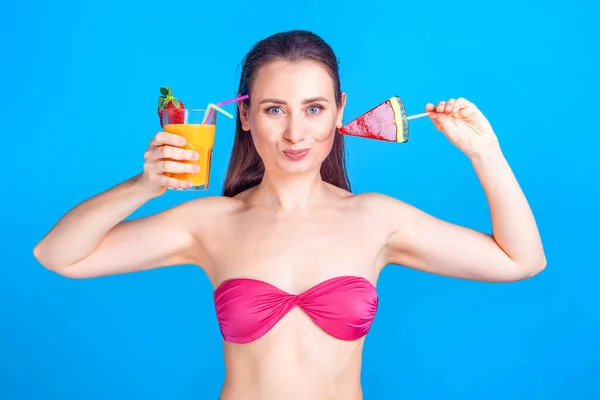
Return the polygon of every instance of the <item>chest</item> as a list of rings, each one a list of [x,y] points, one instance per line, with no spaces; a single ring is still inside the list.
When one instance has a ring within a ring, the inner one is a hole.
[[[336,276],[345,275],[363,276],[371,280],[375,270],[375,266],[384,238],[378,237],[377,228],[371,224],[366,216],[343,210],[330,211],[326,212],[285,216],[280,216],[254,211],[243,212],[230,217],[229,222],[220,227],[212,243],[210,247],[215,273],[215,283],[234,277],[252,277],[269,282],[291,293],[299,293],[317,283]]]

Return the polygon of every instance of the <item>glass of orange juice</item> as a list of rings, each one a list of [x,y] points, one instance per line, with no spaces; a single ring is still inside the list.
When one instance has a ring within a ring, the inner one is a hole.
[[[179,190],[207,190],[209,186],[212,151],[214,145],[216,128],[216,112],[209,112],[203,109],[163,109],[163,131],[184,137],[187,142],[182,148],[195,151],[199,154],[198,160],[178,160],[176,161],[199,165],[199,171],[192,173],[167,173],[168,176],[182,180],[188,180],[192,182],[192,187],[185,189],[176,189]]]

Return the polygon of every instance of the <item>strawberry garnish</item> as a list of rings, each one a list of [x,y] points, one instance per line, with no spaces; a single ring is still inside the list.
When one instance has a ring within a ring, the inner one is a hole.
[[[172,89],[168,86],[166,87],[161,87],[160,90],[161,95],[158,101],[158,114],[161,127],[163,126],[163,110],[166,109],[184,109],[185,107],[182,101],[175,98],[172,93]],[[183,110],[182,111],[169,115],[172,117],[169,123],[184,123],[184,114]]]

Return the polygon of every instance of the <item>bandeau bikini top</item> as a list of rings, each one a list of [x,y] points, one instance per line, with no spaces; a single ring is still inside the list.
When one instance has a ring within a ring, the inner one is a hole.
[[[214,301],[217,317],[222,335],[226,341],[236,343],[246,343],[256,340],[265,334],[295,306],[300,306],[316,324],[331,336],[344,340],[357,340],[368,333],[378,308],[378,297],[376,288],[367,279],[356,276],[339,276],[322,282],[298,295],[288,293],[264,281],[248,278],[234,278],[225,281],[214,290]]]

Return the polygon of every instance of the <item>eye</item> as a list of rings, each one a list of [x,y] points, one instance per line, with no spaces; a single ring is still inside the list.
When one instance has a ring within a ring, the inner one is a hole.
[[[319,113],[322,109],[322,107],[317,105],[313,105],[308,108],[308,113],[313,115]]]
[[[280,107],[271,107],[266,110],[267,112],[268,113],[274,115],[279,115],[283,112],[282,111]]]

